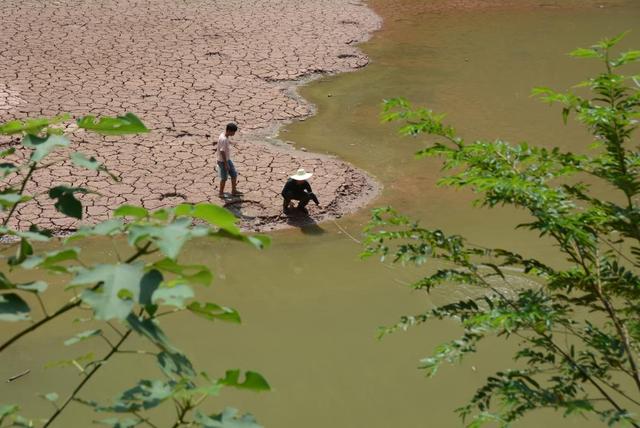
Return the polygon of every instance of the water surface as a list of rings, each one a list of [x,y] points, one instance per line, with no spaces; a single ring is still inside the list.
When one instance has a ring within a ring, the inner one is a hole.
[[[214,325],[182,315],[166,327],[182,349],[195,357],[195,365],[214,374],[235,366],[265,373],[275,390],[266,394],[226,393],[208,406],[212,410],[228,405],[251,410],[265,426],[276,428],[389,428],[457,427],[461,425],[452,410],[465,402],[488,374],[508,363],[509,349],[498,342],[481,346],[482,353],[460,366],[444,368],[435,379],[426,380],[416,366],[438,343],[459,333],[453,325],[442,323],[376,340],[376,327],[394,322],[398,317],[465,294],[458,288],[443,289],[430,296],[410,291],[403,285],[417,277],[417,271],[357,259],[362,248],[339,228],[358,238],[369,213],[367,209],[350,217],[311,228],[274,233],[274,246],[262,255],[235,244],[196,242],[187,249],[184,262],[206,263],[216,270],[217,280],[212,289],[200,292],[209,299],[241,310],[243,326]],[[632,0],[619,7],[554,10],[546,7],[480,12],[421,13],[421,0],[402,0],[409,13],[398,14],[393,2],[374,0],[372,5],[386,18],[385,27],[362,47],[371,57],[371,64],[363,70],[316,81],[300,92],[319,106],[317,117],[285,128],[280,137],[310,150],[335,154],[374,174],[386,187],[376,206],[391,204],[429,226],[467,235],[473,242],[510,247],[541,258],[555,253],[549,242],[523,232],[512,232],[513,224],[527,218],[521,212],[473,210],[469,206],[472,196],[466,193],[435,187],[440,172],[436,161],[414,160],[411,155],[421,146],[420,140],[397,137],[394,126],[378,123],[379,105],[383,98],[400,96],[448,115],[464,137],[497,138],[582,150],[590,142],[588,135],[576,125],[563,126],[558,111],[529,98],[530,88],[539,84],[563,89],[596,71],[587,62],[568,59],[565,52],[627,29],[638,29],[640,5]],[[35,401],[35,392],[62,391],[77,380],[72,371],[42,371],[43,362],[82,352],[82,347],[71,351],[58,345],[71,334],[67,318],[12,349],[2,373],[11,374],[29,366],[33,371],[26,379],[0,388],[0,402],[18,397],[32,413],[46,415],[46,404]],[[132,365],[133,360],[125,357],[112,361],[83,396],[104,397],[127,385],[117,374],[130,374],[136,378],[154,375],[153,365]],[[520,427],[559,426],[588,428],[601,425],[578,418],[560,422],[551,413],[540,413],[516,425]],[[114,254],[109,245],[97,240],[85,248],[90,258],[103,259]],[[58,426],[82,427],[74,418],[87,412],[78,406]],[[624,46],[640,48],[640,31],[635,31]]]

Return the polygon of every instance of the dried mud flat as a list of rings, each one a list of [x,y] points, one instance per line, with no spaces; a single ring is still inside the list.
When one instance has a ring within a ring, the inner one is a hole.
[[[139,136],[103,137],[74,130],[72,149],[94,156],[123,179],[115,184],[105,175],[75,168],[68,164],[37,172],[27,191],[37,195],[55,183],[88,187],[100,193],[82,196],[85,224],[107,219],[111,209],[125,203],[138,204],[154,209],[184,202],[196,203],[206,201],[225,205],[237,214],[244,229],[265,231],[307,220],[282,216],[280,191],[288,175],[302,166],[316,175],[310,180],[322,206],[309,205],[314,222],[339,217],[369,203],[380,190],[376,181],[364,172],[336,158],[294,150],[290,145],[266,142],[281,124],[313,114],[313,106],[295,94],[295,87],[313,77],[361,68],[369,61],[355,46],[380,26],[380,20],[365,4],[352,0],[7,0],[0,11],[0,122],[18,118],[52,116],[66,111],[74,116],[136,113],[153,132]],[[224,125],[231,120],[240,124],[232,156],[240,174],[238,188],[244,192],[243,197],[220,200],[217,195],[218,180],[215,169],[215,142]],[[23,228],[32,223],[62,231],[76,228],[80,222],[58,215],[47,195],[41,195],[19,209],[13,225]],[[16,139],[0,136],[0,148],[18,144]],[[16,159],[26,155],[19,147]]]

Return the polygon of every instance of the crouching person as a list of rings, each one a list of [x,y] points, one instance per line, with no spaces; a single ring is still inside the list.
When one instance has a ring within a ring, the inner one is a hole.
[[[319,202],[307,180],[314,174],[306,172],[304,169],[299,169],[295,174],[290,176],[285,185],[281,193],[284,199],[283,204],[283,211],[288,214],[289,210],[290,201],[295,200],[299,201],[296,208],[306,214],[308,213],[306,206],[310,201],[314,201],[319,206]]]

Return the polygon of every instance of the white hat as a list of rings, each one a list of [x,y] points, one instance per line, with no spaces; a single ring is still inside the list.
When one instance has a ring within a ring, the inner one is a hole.
[[[313,174],[305,171],[303,168],[299,168],[296,173],[289,177],[295,180],[306,180],[310,178]]]

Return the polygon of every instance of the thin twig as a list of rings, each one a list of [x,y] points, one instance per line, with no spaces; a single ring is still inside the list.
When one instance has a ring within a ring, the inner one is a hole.
[[[47,316],[49,315],[46,309],[46,307],[39,293],[36,293],[36,296],[38,301],[40,305],[44,315]]]
[[[620,320],[612,303],[604,292],[601,280],[600,258],[596,252],[596,279],[597,281],[595,289],[597,295],[610,317],[625,349],[627,355],[627,359],[633,375],[632,377],[639,392],[640,390],[640,370],[636,361],[627,329],[624,323]]]
[[[115,244],[115,240],[112,236],[111,241],[111,243],[115,254],[118,261],[119,262],[121,262],[121,258],[119,253]]]
[[[37,329],[41,326],[74,308],[78,307],[82,301],[76,296],[50,316],[47,316],[23,330],[17,333],[12,337],[0,345],[0,352],[2,352],[12,344],[27,334]],[[143,255],[150,254],[147,249],[152,245],[149,241],[146,245],[138,249],[138,251],[126,260],[125,263],[129,263],[136,260],[138,258]],[[98,288],[99,284],[97,284],[90,290],[94,290]]]
[[[28,182],[36,168],[36,164],[34,161],[31,165],[27,174],[21,185],[19,192],[21,196],[24,191]],[[7,216],[3,222],[3,226],[6,226],[15,211],[17,207],[21,202],[19,201],[14,203],[12,207]]]
[[[150,427],[155,428],[159,428],[154,424],[147,418],[143,418],[138,412],[133,411],[132,413],[137,417],[143,422],[147,424]]]
[[[171,310],[159,313],[154,316],[154,318],[158,318],[164,316],[173,314],[182,311],[179,309],[173,309],[175,310]]]
[[[105,335],[101,334],[98,335],[101,337],[113,350],[114,346],[111,342]],[[121,337],[123,337],[122,335]]]
[[[174,424],[171,428],[176,428],[183,424],[184,423],[184,419],[186,415],[193,407],[192,407],[190,402],[186,402],[188,403],[185,403],[184,407],[180,406],[176,403],[176,405],[181,409],[178,413],[178,418]]]
[[[332,221],[341,232],[345,234],[355,242],[358,244],[362,244],[362,242],[361,241],[354,237],[337,223],[335,220],[332,220]]]
[[[49,427],[53,421],[57,418],[70,402],[74,400],[77,394],[81,391],[84,386],[102,366],[102,364],[99,364],[94,367],[76,387],[65,401],[47,421],[43,426],[43,428]],[[132,330],[128,330],[123,336],[109,352],[102,361],[102,362],[106,361],[114,355],[132,332]]]
[[[575,369],[579,371],[589,383],[593,385],[602,395],[605,399],[619,411],[622,412],[623,410],[618,404],[589,373],[558,345],[553,340],[550,336],[543,332],[537,331],[534,330],[537,335],[541,337],[557,352]],[[519,311],[519,308],[509,299],[489,283],[480,275],[475,271],[473,271],[474,275],[491,290],[495,293],[508,305],[514,310]],[[640,428],[640,425],[633,422],[630,422],[634,428]],[[580,264],[584,266],[584,262]]]
[[[123,333],[114,326],[110,321],[106,321],[106,322],[121,338],[123,335]]]
[[[30,371],[32,370],[28,369],[27,370],[12,376],[8,378],[6,382],[9,383],[10,383],[30,373]]]
[[[156,356],[157,354],[153,352],[149,351],[141,350],[118,350],[118,353],[121,354],[134,354],[145,355]]]
[[[627,261],[633,265],[631,266],[637,266],[637,262],[635,262],[632,260],[621,251],[614,246],[608,239],[603,239],[603,242],[606,244],[615,252],[621,257]]]
[[[37,329],[44,324],[54,319],[72,309],[80,305],[81,301],[74,298],[69,302],[53,314],[44,318],[21,331],[16,334],[1,345],[0,346],[0,352],[4,351],[8,347],[16,341],[24,336],[29,333]]]

